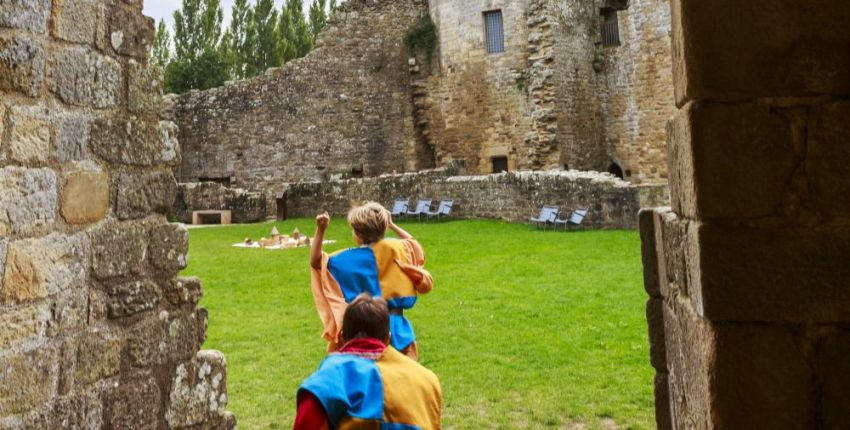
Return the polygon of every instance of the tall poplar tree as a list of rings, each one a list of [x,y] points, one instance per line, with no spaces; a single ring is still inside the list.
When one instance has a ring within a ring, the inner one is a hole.
[[[235,79],[243,79],[247,77],[247,66],[253,56],[254,48],[254,37],[253,33],[250,29],[253,16],[253,10],[246,0],[236,0],[233,6],[231,16],[231,23],[221,42],[226,56],[230,65],[230,74]]]
[[[166,89],[171,92],[182,93],[192,89],[207,89],[220,86],[230,78],[227,60],[220,49],[221,29],[223,14],[219,0],[183,0],[181,9],[174,12],[174,38],[175,56],[166,69]]]
[[[302,57],[311,51],[313,46],[313,38],[311,34],[310,29],[304,14],[301,0],[287,0],[282,12],[286,16],[285,20],[282,18],[279,28],[290,26],[292,28],[286,31],[287,36],[281,38],[287,41],[292,46],[291,51],[295,55],[289,59]]]
[[[171,37],[164,20],[161,20],[158,25],[152,44],[151,63],[164,69],[171,60],[171,54],[170,49],[171,41]]]
[[[309,19],[310,17],[309,27],[314,41],[326,24],[327,20],[326,7],[327,5],[326,0],[313,0],[309,10]]]
[[[261,74],[271,67],[277,67],[281,65],[281,55],[279,47],[278,26],[278,13],[275,8],[273,0],[258,0],[253,10],[251,24],[252,24],[253,50],[251,58],[248,62],[247,73],[249,77],[256,76]]]

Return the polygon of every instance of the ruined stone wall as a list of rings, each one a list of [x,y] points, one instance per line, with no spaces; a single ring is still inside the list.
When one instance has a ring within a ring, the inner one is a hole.
[[[604,145],[605,133],[598,81],[600,77],[593,64],[597,54],[596,44],[599,40],[599,12],[600,0],[558,0],[549,2],[548,7],[542,11],[551,25],[555,41],[552,68],[553,79],[558,87],[555,99],[559,109],[557,125],[559,131],[558,146],[560,153],[560,165],[576,169],[605,171],[608,166],[608,158]]]
[[[378,1],[374,0],[350,0],[342,4],[318,39],[315,50],[304,58],[290,62],[280,69],[269,70],[265,76],[203,92],[192,92],[179,98],[173,108],[175,122],[179,125],[183,159],[180,169],[180,181],[191,182],[206,179],[233,179],[234,186],[257,189],[287,181],[317,179],[343,175],[349,176],[372,175],[394,171],[410,171],[433,166],[417,163],[417,142],[412,119],[412,96],[407,52],[403,42],[404,33],[428,10],[425,0]]]
[[[598,82],[604,130],[605,148],[610,162],[616,163],[626,172],[629,179],[635,182],[664,182],[667,178],[667,154],[664,134],[666,123],[675,113],[673,95],[669,0],[631,0],[628,9],[618,12],[621,46],[601,48],[602,70]]]
[[[668,200],[665,186],[637,187],[606,174],[574,171],[522,172],[475,176],[454,176],[442,169],[432,171],[350,180],[291,184],[286,186],[288,216],[313,216],[317,211],[325,209],[338,217],[348,212],[352,202],[359,203],[368,200],[374,200],[391,207],[394,199],[409,198],[413,207],[417,198],[434,198],[434,211],[439,199],[453,199],[455,203],[452,213],[452,218],[486,218],[525,222],[532,214],[537,215],[542,205],[557,205],[565,212],[580,207],[590,207],[590,212],[582,226],[582,228],[635,229],[638,210],[642,207],[662,204]]]
[[[488,173],[492,171],[491,157],[508,156],[511,169],[525,167],[514,154],[530,126],[530,104],[527,96],[526,79],[528,32],[526,18],[527,1],[487,0],[466,1],[430,0],[431,15],[437,26],[440,45],[438,64],[428,83],[429,107],[428,112],[429,132],[435,148],[437,163],[442,166],[460,160],[471,173]],[[505,53],[488,54],[485,36],[484,12],[498,9],[502,11],[505,40]]]
[[[274,214],[274,201],[267,198],[266,194],[261,192],[250,192],[243,189],[227,187],[221,184],[213,182],[203,182],[201,183],[182,183],[178,184],[175,202],[170,214],[174,216],[180,222],[191,224],[193,220],[193,211],[202,210],[230,210],[232,223],[246,223],[259,222]]]
[[[816,4],[770,0],[672,0],[671,5],[676,114],[667,131],[670,162],[671,207],[642,212],[641,223],[651,358],[656,374],[656,406],[659,429],[839,429],[850,428],[850,222],[850,57],[850,4],[843,0],[825,0]]]
[[[159,119],[160,78],[144,65],[153,33],[153,21],[141,15],[141,1],[93,0],[13,0],[0,2],[0,429],[135,429],[232,428],[235,419],[226,412],[225,358],[216,351],[198,351],[205,337],[207,313],[196,306],[201,294],[199,279],[178,278],[178,271],[186,265],[188,238],[185,229],[167,223],[164,214],[173,201],[176,183],[170,169],[180,160],[173,124]]]

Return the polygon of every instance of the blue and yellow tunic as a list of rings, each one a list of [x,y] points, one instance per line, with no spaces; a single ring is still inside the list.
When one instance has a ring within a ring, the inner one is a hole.
[[[317,371],[304,382],[299,389],[310,393],[316,397],[322,405],[332,429],[338,430],[355,429],[398,430],[435,430],[440,428],[441,401],[442,395],[438,378],[430,371],[391,347],[387,347],[377,359],[345,353],[335,353],[328,356]]]
[[[413,239],[384,239],[370,245],[339,251],[329,255],[323,255],[323,262],[321,271],[313,270],[312,287],[315,302],[324,326],[323,337],[333,345],[337,343],[342,325],[342,318],[347,304],[353,301],[361,292],[385,298],[391,311],[390,319],[391,345],[399,350],[403,350],[415,341],[415,334],[409,321],[399,312],[393,311],[410,309],[416,304],[418,293],[427,293],[432,287],[431,275],[423,269],[424,261],[424,253],[420,245]]]

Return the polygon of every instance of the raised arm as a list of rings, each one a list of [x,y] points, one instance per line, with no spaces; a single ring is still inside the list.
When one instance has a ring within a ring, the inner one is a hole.
[[[390,216],[389,220],[389,224],[388,228],[394,232],[400,239],[411,239],[414,237],[405,230],[395,224],[391,216]]]
[[[317,228],[312,242],[310,258],[310,264],[313,269],[320,270],[322,262],[322,249],[325,231],[329,224],[330,218],[328,213],[326,210],[325,212],[316,216],[316,222]]]

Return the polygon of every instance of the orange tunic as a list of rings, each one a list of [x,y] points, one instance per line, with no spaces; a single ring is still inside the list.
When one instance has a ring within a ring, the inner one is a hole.
[[[383,239],[371,245],[338,251],[330,255],[323,252],[321,270],[311,269],[311,288],[318,313],[323,325],[322,337],[329,342],[329,351],[338,350],[343,316],[348,303],[361,293],[365,292],[383,297],[388,303],[389,309],[408,309],[414,305],[417,295],[429,292],[433,286],[433,281],[429,272],[423,268],[425,261],[424,252],[420,244],[414,239]],[[413,333],[406,335],[405,330],[410,328],[403,316],[393,314],[391,318],[391,330],[393,330],[394,344],[399,350],[411,345]]]

